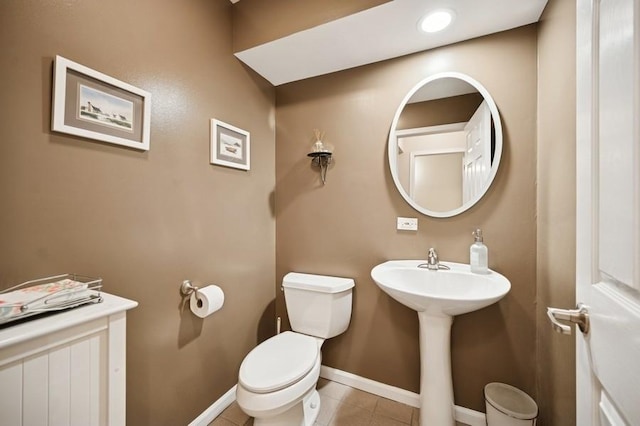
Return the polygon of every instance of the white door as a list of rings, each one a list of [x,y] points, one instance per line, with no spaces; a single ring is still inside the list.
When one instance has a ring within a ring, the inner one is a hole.
[[[576,332],[577,366],[577,426],[640,425],[640,117],[640,0],[577,0],[577,214],[576,291],[577,301],[587,305],[590,325],[588,333]]]
[[[483,101],[473,115],[465,127],[466,137],[466,152],[463,161],[463,204],[479,196],[484,190],[491,171],[491,113],[486,101]]]

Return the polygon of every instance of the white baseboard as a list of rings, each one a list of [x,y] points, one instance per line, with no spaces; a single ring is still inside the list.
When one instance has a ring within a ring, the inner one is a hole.
[[[323,378],[336,382],[382,397],[414,407],[419,408],[420,406],[419,394],[378,382],[340,370],[322,365],[320,375]],[[206,426],[222,413],[225,409],[235,401],[236,389],[235,385],[188,425],[191,426]],[[486,417],[484,413],[478,412],[464,407],[454,406],[455,420],[469,426],[486,426]]]
[[[188,426],[207,426],[236,400],[236,389],[237,385],[234,385],[233,387],[217,400],[195,419]]]
[[[320,373],[320,377],[339,383],[379,396],[408,405],[416,408],[420,407],[419,395],[415,393],[399,388],[378,382],[343,371],[322,365]]]
[[[420,405],[419,394],[375,381],[343,371],[322,365],[321,368],[320,376],[325,379],[344,384],[351,387],[379,396],[408,405],[419,409]],[[466,425],[473,426],[486,426],[486,417],[484,413],[478,412],[464,407],[454,406],[455,420]]]
[[[458,406],[454,406],[455,417],[456,421],[466,425],[473,426],[486,426],[486,416],[484,413],[473,410],[463,407]]]

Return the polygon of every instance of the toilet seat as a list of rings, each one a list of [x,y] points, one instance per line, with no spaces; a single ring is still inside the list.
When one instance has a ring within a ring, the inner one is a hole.
[[[287,331],[270,338],[253,349],[242,362],[239,373],[239,383],[248,391],[260,394],[274,392],[290,386],[300,381],[312,370],[318,359],[320,352],[317,338],[293,332]]]
[[[320,375],[321,363],[321,356],[318,356],[315,364],[310,372],[299,381],[278,391],[267,393],[258,393],[252,392],[244,388],[244,386],[239,382],[236,389],[236,400],[241,409],[247,414],[256,418],[270,418],[281,414],[302,403],[306,396],[316,392],[315,388]]]

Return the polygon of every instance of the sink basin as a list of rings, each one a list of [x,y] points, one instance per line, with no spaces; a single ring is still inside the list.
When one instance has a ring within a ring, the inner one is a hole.
[[[452,316],[471,312],[485,307],[501,299],[510,289],[510,281],[501,274],[491,271],[487,274],[477,274],[470,272],[470,265],[450,262],[441,262],[439,264],[449,266],[449,270],[442,269],[435,271],[417,267],[426,262],[418,260],[396,260],[383,263],[373,268],[370,275],[381,289],[397,301],[414,310],[434,314],[443,314]]]
[[[397,260],[385,262],[374,267],[371,272],[372,278],[381,289],[397,301],[418,312],[420,331],[419,335],[420,349],[420,426],[455,426],[454,393],[451,373],[450,332],[454,316],[474,311],[496,302],[506,295],[510,289],[510,281],[497,272],[491,271],[487,274],[475,274],[470,271],[469,265],[449,262],[439,262],[450,268],[434,271],[418,267],[427,261],[415,260]]]

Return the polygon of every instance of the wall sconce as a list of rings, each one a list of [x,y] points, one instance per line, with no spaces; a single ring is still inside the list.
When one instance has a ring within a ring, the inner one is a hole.
[[[322,140],[324,133],[317,129],[314,129],[314,132],[316,140],[312,147],[312,151],[307,155],[312,158],[312,165],[320,167],[320,174],[323,185],[326,183],[326,176],[328,165],[331,163],[333,147],[323,143]]]

